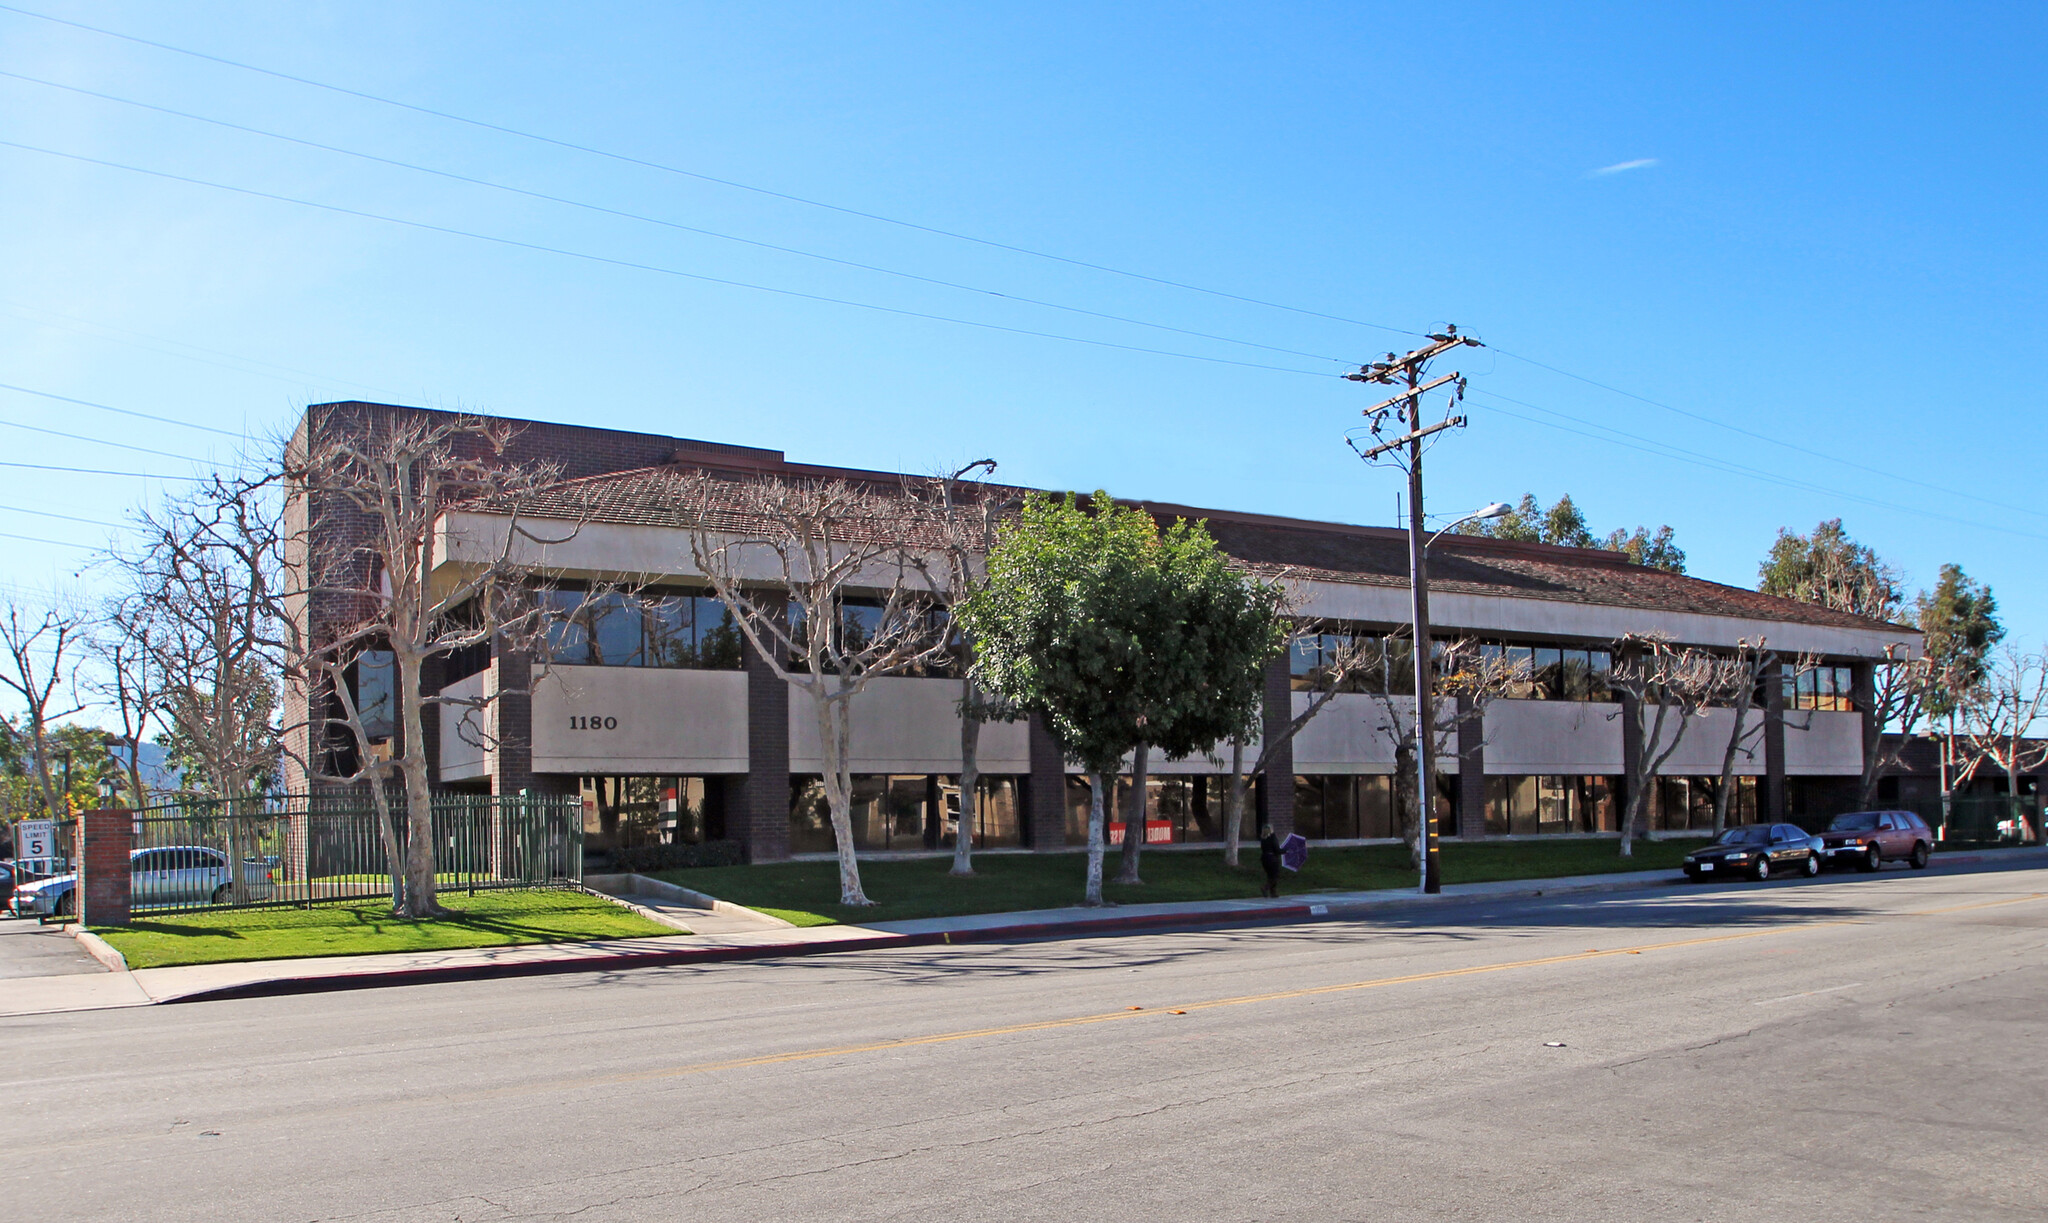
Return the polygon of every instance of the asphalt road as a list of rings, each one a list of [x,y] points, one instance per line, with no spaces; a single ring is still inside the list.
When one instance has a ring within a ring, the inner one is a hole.
[[[174,1006],[0,1021],[7,1066],[0,1073],[0,1215],[12,1220],[1040,1220],[1441,1219],[1700,1220],[2039,1219],[2048,1215],[2048,871],[1868,875],[1434,909],[1397,919],[882,953]]]
[[[32,918],[0,916],[0,980],[12,977],[33,977],[80,973],[98,973],[106,971],[100,963],[84,951],[78,941],[60,925],[44,925]]]

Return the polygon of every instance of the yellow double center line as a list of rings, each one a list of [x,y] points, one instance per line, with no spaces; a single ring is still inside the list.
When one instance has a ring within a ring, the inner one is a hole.
[[[896,1039],[686,1065],[573,1082],[577,1086],[641,1082],[738,1069],[841,1057],[1082,1026],[1130,1019],[1368,990],[1469,976],[1745,940],[1792,931],[1863,924],[1852,920],[1788,923],[1764,929],[1608,949],[1591,949],[1582,952],[1388,977],[1339,984],[1232,997],[1148,1009],[1132,1007],[1118,1011]],[[2037,893],[2026,896],[1910,912],[1906,916],[1935,915],[2043,899],[2048,893]]]

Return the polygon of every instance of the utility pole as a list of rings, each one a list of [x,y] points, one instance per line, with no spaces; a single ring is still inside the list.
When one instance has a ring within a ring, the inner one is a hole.
[[[1422,460],[1424,440],[1437,432],[1466,425],[1465,417],[1449,415],[1436,425],[1422,425],[1422,395],[1440,387],[1453,384],[1452,405],[1462,398],[1464,379],[1457,371],[1423,383],[1424,367],[1432,359],[1460,346],[1479,346],[1479,340],[1459,335],[1455,327],[1447,324],[1443,332],[1430,335],[1431,343],[1400,358],[1393,354],[1344,376],[1352,381],[1407,386],[1403,392],[1363,412],[1372,421],[1371,432],[1378,439],[1389,415],[1408,432],[1358,452],[1367,462],[1388,454],[1405,463],[1408,482],[1409,556],[1411,573],[1418,826],[1421,845],[1420,890],[1427,895],[1440,893],[1439,830],[1434,801],[1435,735],[1433,700],[1433,661],[1428,608]]]

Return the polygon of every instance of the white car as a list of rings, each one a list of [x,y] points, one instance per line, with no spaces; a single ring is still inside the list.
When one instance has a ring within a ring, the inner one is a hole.
[[[227,903],[230,898],[228,856],[215,849],[197,846],[174,846],[131,851],[131,910],[171,907],[188,908]],[[76,874],[66,873],[16,888],[12,904],[17,913],[44,915],[76,913]],[[243,901],[266,901],[273,893],[273,867],[266,862],[252,859],[243,862]]]

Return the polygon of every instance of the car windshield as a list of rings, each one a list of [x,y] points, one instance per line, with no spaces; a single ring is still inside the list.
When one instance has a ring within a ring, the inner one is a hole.
[[[1764,827],[1742,827],[1726,830],[1715,844],[1724,845],[1762,844],[1769,842],[1769,829]]]
[[[1876,829],[1878,821],[1878,814],[1874,812],[1857,812],[1836,816],[1829,825],[1829,831],[1859,831]]]

